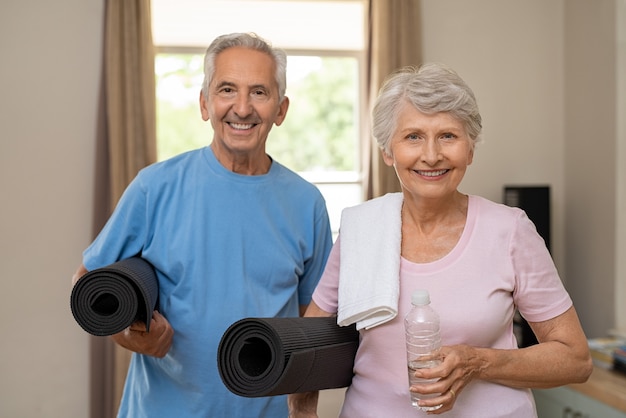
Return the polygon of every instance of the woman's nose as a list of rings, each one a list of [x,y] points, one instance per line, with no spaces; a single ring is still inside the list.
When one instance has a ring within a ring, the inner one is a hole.
[[[424,145],[423,150],[422,156],[422,160],[430,164],[434,164],[442,159],[441,148],[439,142],[436,140],[427,140]]]

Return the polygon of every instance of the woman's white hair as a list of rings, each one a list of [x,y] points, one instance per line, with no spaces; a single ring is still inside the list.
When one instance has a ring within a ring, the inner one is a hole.
[[[407,101],[422,113],[431,114],[442,112],[448,112],[464,124],[468,136],[476,143],[479,137],[482,127],[482,121],[473,91],[467,85],[455,71],[440,63],[428,63],[418,68],[414,67],[405,67],[393,73],[384,81],[374,105],[372,115],[372,133],[379,146],[385,153],[390,154],[390,140],[397,127],[397,116],[400,106]]]

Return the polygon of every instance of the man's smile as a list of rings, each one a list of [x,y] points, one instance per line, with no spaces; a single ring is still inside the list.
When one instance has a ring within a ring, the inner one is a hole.
[[[250,129],[255,126],[255,124],[249,123],[241,123],[227,122],[230,127],[237,130],[245,130]]]

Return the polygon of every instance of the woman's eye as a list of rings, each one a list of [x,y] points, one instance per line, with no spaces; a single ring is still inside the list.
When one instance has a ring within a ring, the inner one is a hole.
[[[412,134],[407,135],[407,139],[412,140],[417,140],[419,139],[419,135],[414,133]]]
[[[442,135],[442,138],[447,140],[451,140],[456,138],[456,135],[455,135],[451,133],[446,133]]]

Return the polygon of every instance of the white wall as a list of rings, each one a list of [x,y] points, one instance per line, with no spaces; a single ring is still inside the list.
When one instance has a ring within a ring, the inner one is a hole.
[[[626,70],[626,0],[618,0],[617,12],[615,16],[618,43],[617,48],[617,92],[618,92],[616,113],[617,117],[617,181],[616,185],[617,197],[616,231],[617,235],[615,256],[617,265],[616,272],[617,284],[615,295],[616,311],[616,328],[626,333],[626,256],[626,200],[626,116]]]
[[[626,242],[626,237],[617,235],[616,227],[626,224],[623,202],[619,211],[617,197],[624,195],[616,174],[625,170],[626,159],[618,153],[618,131],[624,142],[624,122],[618,117],[617,74],[626,72],[624,68],[619,73],[617,63],[617,5],[624,9],[624,0],[528,0],[523,2],[511,0],[422,0],[423,17],[424,61],[443,61],[454,67],[475,91],[483,117],[485,142],[479,148],[462,186],[466,192],[479,194],[497,201],[502,200],[502,186],[506,184],[549,184],[552,188],[552,254],[580,315],[583,326],[589,337],[603,336],[616,325],[616,311],[624,311],[626,291],[625,261],[620,268],[619,242]]]
[[[504,184],[528,185],[547,184],[551,186],[553,213],[558,214],[552,218],[552,253],[558,268],[564,269],[563,217],[557,215],[563,211],[564,176],[563,53],[563,18],[562,1],[529,0],[525,1],[477,0],[422,0],[423,50],[424,61],[437,61],[446,63],[456,70],[474,90],[483,118],[483,142],[477,149],[473,164],[468,170],[461,189],[466,192],[480,195],[501,202]]]
[[[565,156],[566,192],[567,284],[578,311],[582,324],[590,337],[605,336],[607,331],[615,325],[616,295],[616,260],[617,154],[616,21],[616,0],[589,1],[585,0],[567,0],[565,4],[566,37],[565,48],[566,82],[565,86],[566,142]]]
[[[87,417],[89,397],[88,384],[88,337],[74,322],[69,309],[70,277],[80,261],[80,253],[89,241],[91,233],[94,146],[102,35],[103,0],[3,0],[0,4],[0,50],[3,56],[0,71],[0,200],[0,282],[0,416],[15,418],[46,417],[50,418]]]

